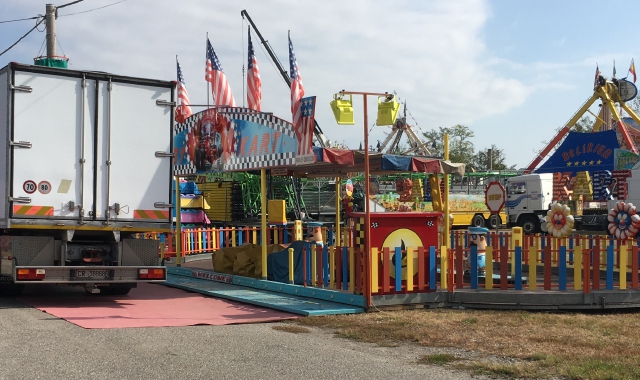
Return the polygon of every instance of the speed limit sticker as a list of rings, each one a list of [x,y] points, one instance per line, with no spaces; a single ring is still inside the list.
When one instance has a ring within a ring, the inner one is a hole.
[[[51,190],[51,184],[47,181],[42,181],[38,183],[38,191],[43,194],[48,194]]]
[[[28,180],[23,183],[23,189],[26,193],[31,194],[32,194],[36,191],[37,187],[35,182],[31,180]]]

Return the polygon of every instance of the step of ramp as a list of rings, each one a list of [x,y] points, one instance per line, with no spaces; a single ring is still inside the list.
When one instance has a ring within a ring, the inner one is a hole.
[[[363,307],[296,295],[283,293],[234,284],[244,282],[248,284],[248,280],[257,286],[269,288],[269,281],[256,280],[202,270],[172,267],[168,267],[168,273],[167,280],[164,285],[200,293],[206,295],[228,299],[239,302],[260,306],[304,316],[313,316],[337,314],[352,314],[365,312]],[[278,288],[293,287],[306,289],[298,286],[285,284],[277,284]],[[319,293],[316,288],[313,293]]]

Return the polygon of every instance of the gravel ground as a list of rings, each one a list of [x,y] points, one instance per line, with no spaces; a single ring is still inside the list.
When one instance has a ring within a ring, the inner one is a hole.
[[[87,330],[22,304],[12,298],[0,298],[0,351],[4,355],[0,379],[209,379],[213,378],[236,379],[391,379],[396,378],[419,379],[489,379],[485,377],[472,377],[469,373],[441,366],[424,365],[415,363],[421,356],[437,353],[450,353],[459,358],[471,361],[480,359],[506,362],[510,359],[485,357],[477,353],[451,348],[429,348],[406,345],[387,347],[361,343],[335,337],[331,331],[311,327],[308,333],[292,333],[276,329],[284,323],[269,323],[217,326],[203,326],[152,328],[98,329]]]

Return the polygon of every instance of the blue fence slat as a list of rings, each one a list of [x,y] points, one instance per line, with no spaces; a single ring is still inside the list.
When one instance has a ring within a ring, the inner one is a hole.
[[[608,290],[612,290],[613,288],[613,280],[614,258],[614,248],[612,245],[608,245],[607,248],[607,256],[606,279],[606,289]]]
[[[522,246],[515,246],[514,261],[515,268],[514,279],[514,290],[522,290]]]
[[[476,245],[470,246],[470,283],[471,289],[478,289],[478,250]]]
[[[574,236],[570,236],[569,239],[569,262],[573,263],[574,261]]]
[[[399,292],[402,291],[402,267],[401,263],[402,257],[402,252],[400,247],[396,247],[395,250],[394,261],[395,271],[394,269],[395,279],[395,290]]]
[[[559,290],[567,290],[567,269],[566,265],[567,253],[567,248],[564,246],[560,246],[558,254],[558,272]]]
[[[322,254],[323,270],[322,272],[324,287],[328,287],[329,275],[329,262],[328,247],[323,245],[322,250]]]
[[[311,252],[312,248],[310,242],[309,242],[305,244],[306,265],[306,276],[307,276],[306,280],[307,284],[311,284],[312,272],[311,274],[312,266],[312,256]]]
[[[429,289],[431,290],[435,290],[436,288],[437,282],[436,253],[436,247],[432,246],[430,247],[429,248]]]

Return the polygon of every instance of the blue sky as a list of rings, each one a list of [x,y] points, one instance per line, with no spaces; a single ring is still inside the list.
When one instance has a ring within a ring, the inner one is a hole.
[[[317,121],[328,139],[356,149],[363,140],[363,109],[361,97],[354,98],[356,126],[338,126],[328,106],[333,94],[341,90],[376,92],[395,91],[411,113],[408,120],[418,133],[463,123],[476,134],[472,141],[478,151],[494,144],[505,152],[507,164],[524,168],[591,95],[596,63],[605,76],[611,76],[615,59],[618,78],[626,76],[631,59],[640,57],[639,43],[634,37],[633,15],[638,11],[638,2],[630,0],[595,1],[591,0],[537,1],[486,0],[428,1],[352,1],[248,0],[226,1],[198,0],[173,1],[131,0],[108,6],[120,0],[88,0],[60,9],[57,22],[58,50],[70,57],[71,69],[104,71],[122,75],[171,80],[175,79],[175,59],[178,55],[192,103],[207,104],[207,88],[204,79],[204,54],[207,33],[224,69],[237,103],[243,104],[243,64],[246,70],[246,23],[239,14],[245,8],[288,70],[287,32],[290,31],[306,94],[318,96]],[[253,32],[252,36],[263,83],[263,110],[290,121],[289,91]],[[12,61],[29,63],[42,52],[45,33],[35,31],[0,58],[0,68]],[[0,2],[0,21],[44,15],[46,0],[7,0]],[[10,46],[35,24],[34,20],[0,24],[0,51]],[[375,99],[369,98],[370,141],[383,140],[391,129],[372,125],[375,121]],[[56,6],[72,2],[63,0]]]

